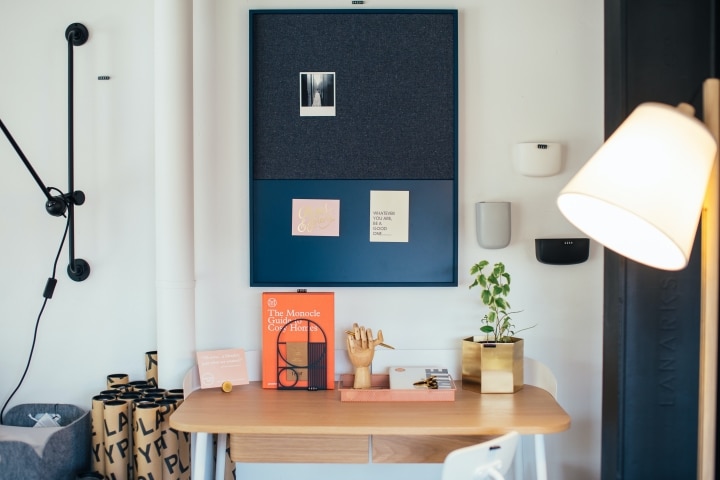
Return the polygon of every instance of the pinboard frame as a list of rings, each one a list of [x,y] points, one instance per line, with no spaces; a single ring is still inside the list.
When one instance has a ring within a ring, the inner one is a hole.
[[[458,127],[458,10],[346,10],[250,10],[249,15],[249,51],[250,286],[457,286]]]

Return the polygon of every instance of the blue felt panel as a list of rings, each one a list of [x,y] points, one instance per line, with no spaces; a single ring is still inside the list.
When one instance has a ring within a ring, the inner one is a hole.
[[[255,183],[253,200],[256,205],[253,226],[251,286],[285,285],[292,286],[337,285],[457,285],[457,260],[454,191],[453,181],[392,180],[384,181],[306,181],[268,180]],[[370,190],[397,190],[410,192],[409,243],[384,243],[370,242]],[[292,198],[340,199],[340,237],[315,237],[291,236]]]

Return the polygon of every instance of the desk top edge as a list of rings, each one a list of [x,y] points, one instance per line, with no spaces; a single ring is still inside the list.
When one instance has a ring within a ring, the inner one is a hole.
[[[218,389],[196,390],[189,395],[170,419],[170,426],[176,430],[193,432],[252,434],[323,434],[382,435],[393,434],[416,435],[458,435],[501,434],[515,429],[523,434],[558,433],[570,428],[571,418],[551,395],[540,388],[527,385],[518,392],[510,394],[482,394],[458,388],[455,402],[341,402],[339,390],[307,391],[282,391],[261,388],[260,382],[252,382],[248,385],[235,386],[232,392],[226,394]],[[243,398],[252,403],[242,403]]]

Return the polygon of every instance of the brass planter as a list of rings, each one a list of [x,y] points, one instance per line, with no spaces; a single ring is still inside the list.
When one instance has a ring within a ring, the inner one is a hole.
[[[473,341],[473,337],[463,338],[462,345],[462,388],[477,391],[484,393],[515,393],[524,386],[523,370],[524,350],[524,339],[512,337],[512,342],[506,343],[478,342]]]

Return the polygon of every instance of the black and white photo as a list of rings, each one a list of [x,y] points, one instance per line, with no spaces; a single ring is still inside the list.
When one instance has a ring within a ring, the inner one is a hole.
[[[335,72],[300,72],[300,116],[335,116]]]

